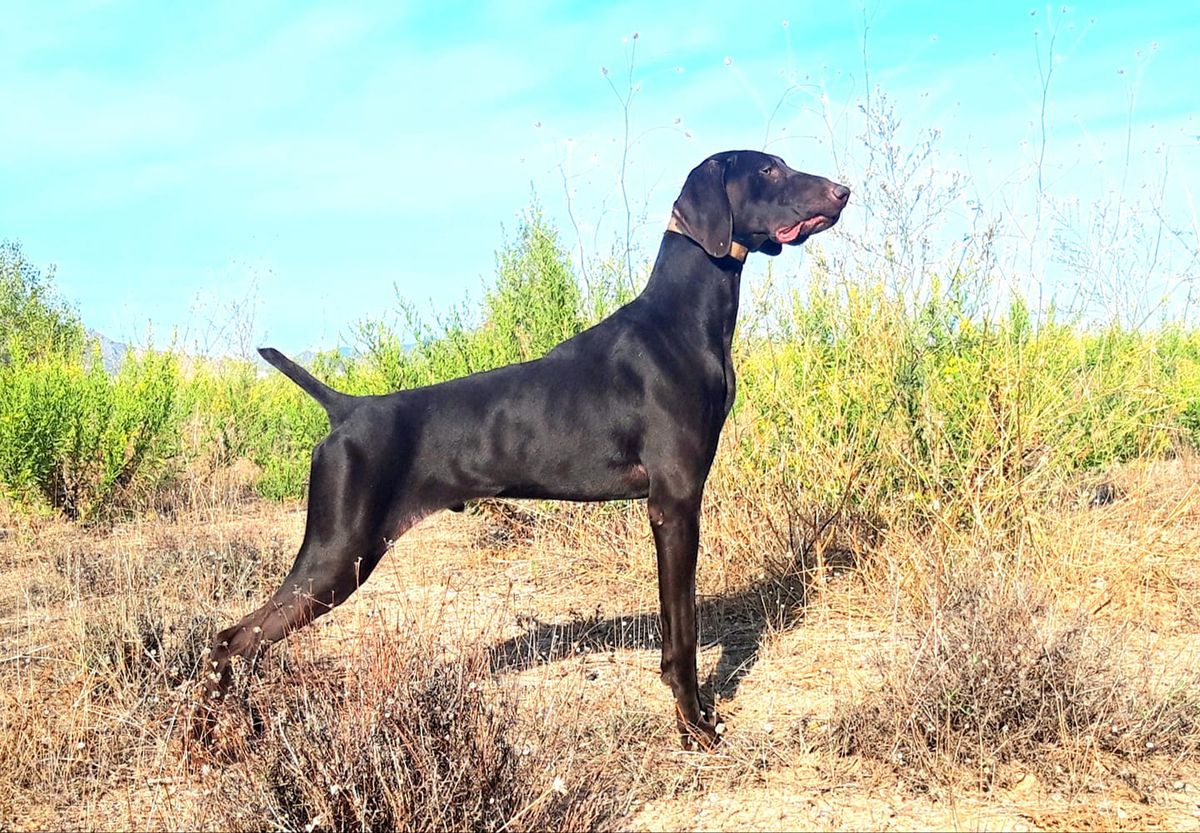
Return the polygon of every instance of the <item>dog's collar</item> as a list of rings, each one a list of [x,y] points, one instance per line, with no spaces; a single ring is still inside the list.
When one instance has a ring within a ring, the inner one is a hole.
[[[742,263],[746,261],[749,251],[747,247],[731,239],[730,250],[727,256],[737,260]],[[666,230],[693,239],[684,229],[676,213],[673,211],[670,217]]]

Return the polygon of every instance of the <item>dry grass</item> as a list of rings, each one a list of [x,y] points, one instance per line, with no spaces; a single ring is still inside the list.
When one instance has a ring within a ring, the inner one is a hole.
[[[839,708],[833,720],[832,739],[840,755],[868,755],[893,764],[922,787],[970,772],[984,788],[990,788],[1005,764],[1016,763],[1050,781],[1089,776],[1091,759],[1105,752],[1133,761],[1159,754],[1193,758],[1200,747],[1200,683],[1194,671],[1171,683],[1168,693],[1159,695],[1146,683],[1164,675],[1146,662],[1137,675],[1121,632],[1098,634],[1084,613],[1058,618],[1048,593],[1018,580],[1006,582],[993,578],[953,582],[944,599],[937,599],[912,652],[880,659],[882,687],[862,701]]]
[[[332,669],[310,659],[293,662],[270,681],[259,681],[241,721],[235,722],[220,753],[235,759],[218,780],[223,799],[216,807],[221,829],[279,829],[592,830],[622,810],[619,792],[602,765],[618,738],[590,729],[546,721],[534,726],[521,722],[514,693],[493,679],[487,654],[479,644],[453,654],[435,641],[433,629],[416,634],[408,625],[398,632],[376,625],[350,642],[348,655]]]
[[[701,673],[729,728],[724,748],[709,756],[676,751],[667,689],[658,681],[658,632],[652,549],[641,506],[494,509],[431,519],[404,538],[356,599],[237,675],[239,688],[209,758],[186,760],[178,728],[194,697],[189,676],[212,631],[259,601],[286,570],[302,528],[303,512],[198,488],[171,513],[93,530],[12,513],[0,518],[0,824],[12,828],[187,829],[525,829],[1002,826],[1194,827],[1197,819],[1197,584],[1200,579],[1200,464],[1184,457],[1110,472],[1118,500],[1092,506],[1093,484],[1066,491],[1058,508],[1000,528],[888,526],[850,513],[815,518],[784,492],[756,496],[729,471],[718,471],[710,486],[701,567]]]

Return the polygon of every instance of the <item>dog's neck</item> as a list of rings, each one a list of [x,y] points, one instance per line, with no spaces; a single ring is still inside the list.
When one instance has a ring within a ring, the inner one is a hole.
[[[703,339],[717,338],[729,348],[737,317],[741,273],[744,262],[734,257],[712,258],[691,236],[668,230],[663,236],[657,259],[639,301],[650,300],[653,309],[671,311],[670,321],[663,321],[663,326],[689,337],[702,334]]]
[[[729,253],[726,256],[734,259],[744,264],[749,252],[748,248],[735,240],[731,240]],[[668,222],[666,230],[692,239],[683,227],[676,213],[673,211]]]

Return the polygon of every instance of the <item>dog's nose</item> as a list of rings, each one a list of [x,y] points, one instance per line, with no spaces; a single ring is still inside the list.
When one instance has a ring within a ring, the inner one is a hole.
[[[832,194],[835,200],[844,203],[847,201],[850,194],[850,190],[848,187],[839,184],[834,186],[832,189]]]

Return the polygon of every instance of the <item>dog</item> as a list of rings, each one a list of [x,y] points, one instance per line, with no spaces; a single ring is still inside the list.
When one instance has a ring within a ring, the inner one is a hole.
[[[225,697],[233,657],[250,657],[345,601],[371,574],[392,542],[423,517],[445,508],[461,509],[466,501],[494,497],[591,501],[644,499],[656,548],[662,632],[661,673],[674,695],[677,726],[684,748],[712,748],[719,740],[716,715],[702,707],[698,685],[695,580],[702,495],[723,425],[736,397],[731,353],[743,265],[749,253],[777,254],[836,224],[851,194],[846,186],[789,168],[780,157],[756,151],[730,151],[711,156],[691,171],[674,206],[651,274],[641,294],[596,325],[559,344],[541,358],[419,388],[373,396],[352,396],[332,389],[273,348],[260,349],[261,356],[314,398],[327,412],[331,429],[313,451],[305,534],[292,569],[269,601],[217,635],[209,654],[202,704],[193,731],[208,738],[217,704]]]

